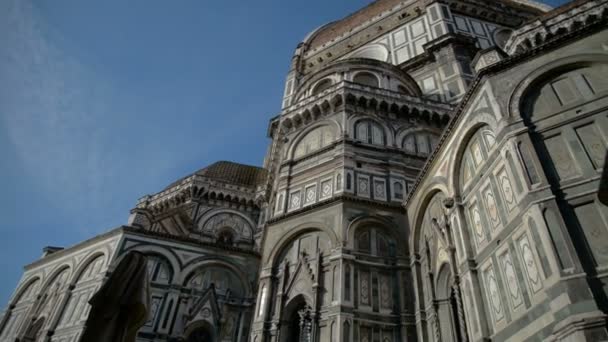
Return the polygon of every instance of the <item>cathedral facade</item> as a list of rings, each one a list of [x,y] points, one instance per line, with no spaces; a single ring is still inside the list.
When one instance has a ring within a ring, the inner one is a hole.
[[[43,256],[27,266],[0,322],[0,341],[79,342],[90,310],[88,301],[129,250],[147,255],[150,286],[149,318],[138,334],[138,341],[336,342],[465,341],[608,341],[608,209],[597,197],[608,143],[608,0],[575,1],[555,9],[527,0],[377,0],[351,15],[314,30],[297,47],[290,66],[280,113],[270,120],[268,134],[271,142],[262,168],[223,161],[208,166],[137,202],[125,225],[68,248],[45,248]]]

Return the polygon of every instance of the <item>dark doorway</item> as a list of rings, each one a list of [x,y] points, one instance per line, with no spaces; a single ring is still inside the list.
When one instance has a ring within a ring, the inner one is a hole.
[[[213,334],[205,327],[200,327],[196,329],[190,334],[186,340],[186,342],[212,342],[214,341]]]

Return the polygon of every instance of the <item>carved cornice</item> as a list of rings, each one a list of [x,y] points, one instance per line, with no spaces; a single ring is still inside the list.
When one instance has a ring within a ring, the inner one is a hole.
[[[525,25],[515,31],[508,40],[505,46],[505,51],[510,55],[521,53],[535,48],[559,36],[575,30],[587,24],[594,22],[607,15],[608,5],[608,0],[587,0],[583,1],[577,1],[560,8]]]
[[[403,118],[437,118],[441,121],[447,121],[450,111],[454,109],[451,105],[422,98],[410,96],[400,93],[384,89],[365,86],[347,81],[341,81],[317,95],[306,98],[293,105],[288,107],[281,113],[278,126],[286,133],[322,119],[326,115],[332,114],[344,105],[352,105],[382,113],[391,113]]]

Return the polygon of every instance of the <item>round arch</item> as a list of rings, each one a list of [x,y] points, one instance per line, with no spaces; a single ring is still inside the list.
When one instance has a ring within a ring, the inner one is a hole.
[[[402,149],[403,141],[408,135],[416,133],[429,133],[436,134],[438,139],[441,136],[442,132],[441,130],[428,127],[407,127],[398,130],[395,135],[395,142],[398,147]]]
[[[417,190],[421,193],[424,193],[424,196],[415,209],[413,218],[410,222],[414,223],[412,227],[410,227],[411,232],[410,241],[410,253],[419,253],[420,249],[419,243],[423,227],[422,222],[424,219],[425,214],[433,198],[438,194],[443,194],[447,198],[449,193],[446,185],[442,183],[430,183],[427,187]]]
[[[381,87],[381,77],[376,74],[376,73],[372,71],[362,70],[357,70],[352,75],[352,82],[361,85],[369,87],[377,87],[375,88]],[[370,80],[372,84],[370,84]]]
[[[351,54],[348,58],[363,58],[376,60],[384,62],[388,62],[389,56],[390,55],[388,47],[386,45],[379,43],[367,45]]]
[[[603,54],[577,54],[556,60],[544,65],[525,76],[514,88],[508,101],[508,107],[507,116],[520,121],[523,117],[521,111],[522,101],[525,95],[536,83],[540,82],[554,74],[570,69],[593,64],[608,64],[608,56]]]
[[[296,98],[300,98],[310,89],[312,84],[331,75],[340,74],[344,72],[349,73],[354,73],[360,70],[363,71],[373,72],[390,75],[392,79],[399,81],[408,92],[408,95],[416,97],[422,96],[422,92],[416,81],[411,76],[392,64],[374,59],[364,58],[349,58],[347,59],[339,60],[329,64],[318,71],[304,78],[295,91]]]
[[[178,258],[174,253],[174,252],[164,247],[140,244],[129,247],[114,261],[113,265],[118,265],[122,259],[126,256],[127,252],[134,250],[143,253],[147,255],[150,254],[154,255],[155,254],[165,258],[166,261],[168,261],[171,268],[172,274],[171,283],[175,283],[176,280],[181,270],[181,264]]]
[[[385,142],[387,146],[392,146],[394,143],[395,132],[393,128],[388,125],[384,122],[374,117],[366,115],[357,114],[348,118],[347,124],[348,126],[348,133],[350,137],[354,139],[356,135],[356,126],[359,122],[366,121],[371,121],[379,125],[382,129],[384,133],[385,138]]]
[[[70,282],[70,285],[75,285],[80,279],[83,273],[91,263],[99,257],[104,258],[103,265],[107,265],[108,261],[107,255],[105,250],[103,251],[97,250],[89,253],[79,265],[76,269],[74,273]]]
[[[72,261],[68,262],[70,263],[63,263],[54,269],[46,279],[41,287],[40,293],[42,294],[46,292],[47,291],[49,286],[53,283],[58,276],[67,269],[68,274],[67,278],[68,280],[71,276],[74,266]]]
[[[344,246],[351,248],[354,248],[355,235],[357,230],[361,228],[365,228],[371,226],[380,230],[394,240],[398,251],[402,248],[398,247],[405,245],[406,241],[402,238],[397,229],[396,225],[389,220],[383,217],[375,215],[367,215],[363,214],[353,219],[347,227],[347,241],[343,242]]]
[[[282,236],[274,245],[270,253],[265,258],[264,265],[268,265],[274,268],[277,264],[277,255],[295,238],[301,235],[310,232],[321,231],[329,235],[332,249],[339,245],[339,238],[335,232],[324,224],[319,222],[308,222],[294,227],[289,233]]]
[[[40,275],[33,275],[33,276],[22,282],[22,283],[19,287],[15,292],[15,294],[9,303],[9,308],[17,304],[25,293],[27,291],[31,288],[29,287],[32,286],[37,282],[40,282],[40,284],[42,283],[42,279]]]
[[[217,336],[217,331],[213,324],[209,321],[200,319],[190,323],[185,327],[183,335],[185,339],[185,341],[189,342],[196,341],[196,336],[194,336],[199,329],[203,329],[204,331],[208,332],[212,341],[216,341],[215,340]]]
[[[460,198],[462,195],[462,187],[460,183],[460,172],[465,152],[473,136],[481,129],[486,127],[495,135],[496,122],[494,116],[490,113],[482,115],[477,115],[469,121],[468,121],[466,126],[462,128],[461,132],[465,132],[459,136],[463,137],[458,141],[458,144],[450,160],[451,164],[448,169],[451,170],[450,177],[448,177],[448,187],[451,191],[454,197]]]
[[[252,288],[250,283],[245,273],[237,266],[227,261],[215,259],[204,259],[207,257],[203,257],[192,260],[182,271],[177,279],[177,284],[185,286],[185,282],[197,271],[204,268],[209,267],[215,266],[224,267],[231,271],[241,280],[242,286],[246,293],[245,296],[250,298],[252,295]]]
[[[250,234],[250,240],[253,240],[254,232],[256,225],[252,219],[248,216],[239,211],[232,209],[228,209],[221,208],[217,209],[212,209],[207,211],[201,216],[197,220],[196,226],[202,227],[212,218],[217,215],[226,213],[233,214],[245,220],[249,226]]]
[[[285,157],[290,159],[294,158],[295,150],[297,146],[306,135],[316,129],[325,126],[334,126],[334,137],[335,137],[334,141],[337,141],[340,137],[342,132],[342,128],[340,124],[336,121],[332,119],[328,120],[324,120],[317,122],[309,127],[303,130],[295,136],[286,152]]]

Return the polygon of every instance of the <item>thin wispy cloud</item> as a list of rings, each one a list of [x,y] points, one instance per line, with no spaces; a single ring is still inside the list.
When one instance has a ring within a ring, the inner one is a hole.
[[[94,202],[102,197],[104,183],[108,174],[112,172],[111,157],[104,154],[102,138],[104,125],[99,119],[108,109],[103,100],[108,98],[110,91],[105,81],[87,70],[76,60],[57,47],[49,37],[54,32],[38,18],[32,5],[27,1],[5,1],[2,9],[4,13],[2,22],[3,42],[0,52],[0,73],[3,79],[0,95],[0,112],[3,130],[27,172],[25,176],[40,187],[40,195],[50,195],[58,201],[71,204],[65,209],[72,213],[84,198]],[[52,37],[56,40],[61,37]]]

